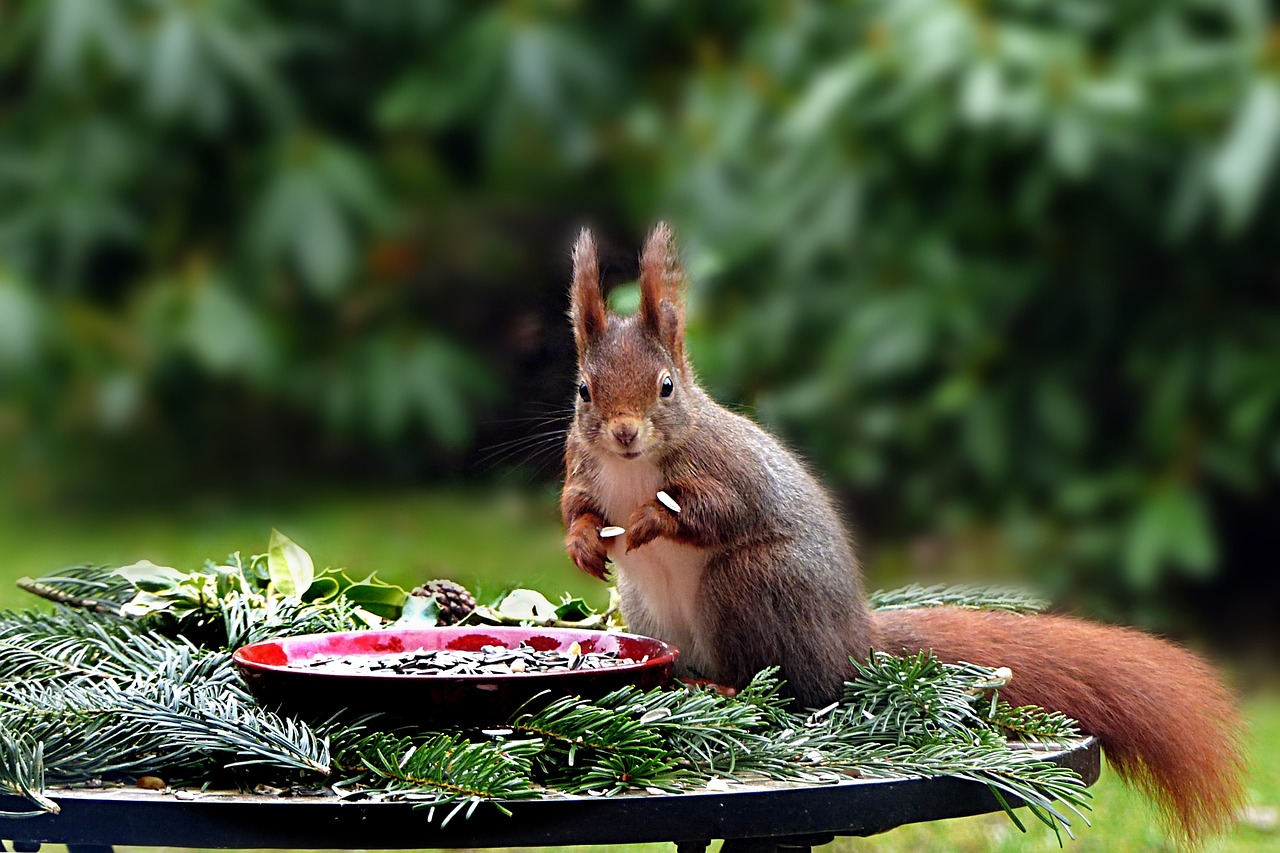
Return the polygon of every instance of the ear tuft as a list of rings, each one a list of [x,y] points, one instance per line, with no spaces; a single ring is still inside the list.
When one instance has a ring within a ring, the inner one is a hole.
[[[685,274],[680,262],[678,249],[673,232],[666,222],[659,222],[650,233],[641,256],[640,269],[640,315],[643,325],[661,340],[673,357],[679,361],[683,356]]]
[[[593,235],[584,227],[578,237],[572,250],[573,274],[571,293],[570,317],[573,325],[575,340],[580,358],[584,355],[587,347],[603,333],[607,320],[605,303],[600,284],[597,247]]]

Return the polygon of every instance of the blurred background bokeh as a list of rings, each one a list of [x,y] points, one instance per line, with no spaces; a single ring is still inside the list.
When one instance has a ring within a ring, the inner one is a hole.
[[[637,247],[659,217],[675,224],[692,276],[691,352],[709,391],[761,421],[809,458],[852,517],[874,587],[922,578],[1016,580],[1039,587],[1071,610],[1163,631],[1208,651],[1246,691],[1274,681],[1280,622],[1280,19],[1265,0],[865,0],[858,2],[433,3],[416,0],[0,0],[0,606],[28,605],[10,580],[76,562],[198,564],[236,549],[261,552],[274,525],[306,547],[320,565],[345,565],[409,585],[442,574],[478,587],[482,598],[518,584],[605,596],[563,557],[555,501],[574,370],[565,306],[570,241],[583,224],[596,229],[615,304],[633,303]],[[1099,819],[1132,827],[1086,834],[1078,849],[1167,849],[1143,809],[1116,798]],[[1271,767],[1251,783],[1257,819],[1220,849],[1261,850],[1274,841],[1280,778]],[[1280,749],[1280,706],[1273,687],[1249,700],[1261,757]],[[981,844],[951,834],[906,845],[1006,850],[993,825],[977,823]]]
[[[134,560],[130,549],[222,546],[212,528],[260,549],[276,523],[324,561],[400,573],[447,571],[497,588],[536,567],[552,590],[582,585],[558,551],[554,498],[574,367],[564,312],[570,240],[584,223],[600,235],[606,279],[625,305],[642,235],[661,216],[675,223],[692,276],[691,352],[711,393],[764,422],[810,459],[849,510],[876,586],[918,577],[1024,578],[1077,609],[1266,657],[1277,650],[1280,433],[1280,28],[1262,0],[753,3],[414,2],[51,0],[0,3],[0,467],[6,553],[16,574],[49,570],[40,560]]]

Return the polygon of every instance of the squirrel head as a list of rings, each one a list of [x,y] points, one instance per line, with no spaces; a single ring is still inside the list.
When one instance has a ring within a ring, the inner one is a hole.
[[[570,316],[573,326],[579,364],[574,430],[594,452],[629,459],[659,455],[678,441],[696,413],[699,393],[684,351],[684,275],[671,229],[661,222],[651,231],[640,258],[640,310],[635,316],[621,317],[608,311],[600,283],[597,248],[590,232],[584,228],[574,247]]]

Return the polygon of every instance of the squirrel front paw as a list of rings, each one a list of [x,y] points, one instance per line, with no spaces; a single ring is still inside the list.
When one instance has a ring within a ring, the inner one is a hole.
[[[660,537],[675,538],[679,528],[679,522],[673,512],[654,500],[640,506],[632,515],[627,525],[626,542],[626,549],[628,553]]]
[[[608,560],[606,544],[599,536],[599,530],[603,522],[598,516],[584,515],[575,520],[570,527],[565,543],[565,548],[570,558],[578,568],[600,580],[608,581],[609,573],[606,564]]]

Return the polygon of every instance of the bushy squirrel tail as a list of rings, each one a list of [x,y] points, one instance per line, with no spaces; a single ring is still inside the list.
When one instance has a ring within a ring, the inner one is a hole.
[[[1061,616],[940,608],[875,612],[873,626],[876,650],[897,654],[931,649],[940,660],[1010,667],[1014,676],[999,696],[1014,705],[1032,704],[1064,713],[1078,721],[1083,731],[1098,738],[1110,763],[1125,781],[1147,792],[1161,808],[1172,832],[1192,841],[1230,826],[1244,798],[1243,724],[1230,693],[1211,667],[1187,650],[1137,630],[1097,624]]]

